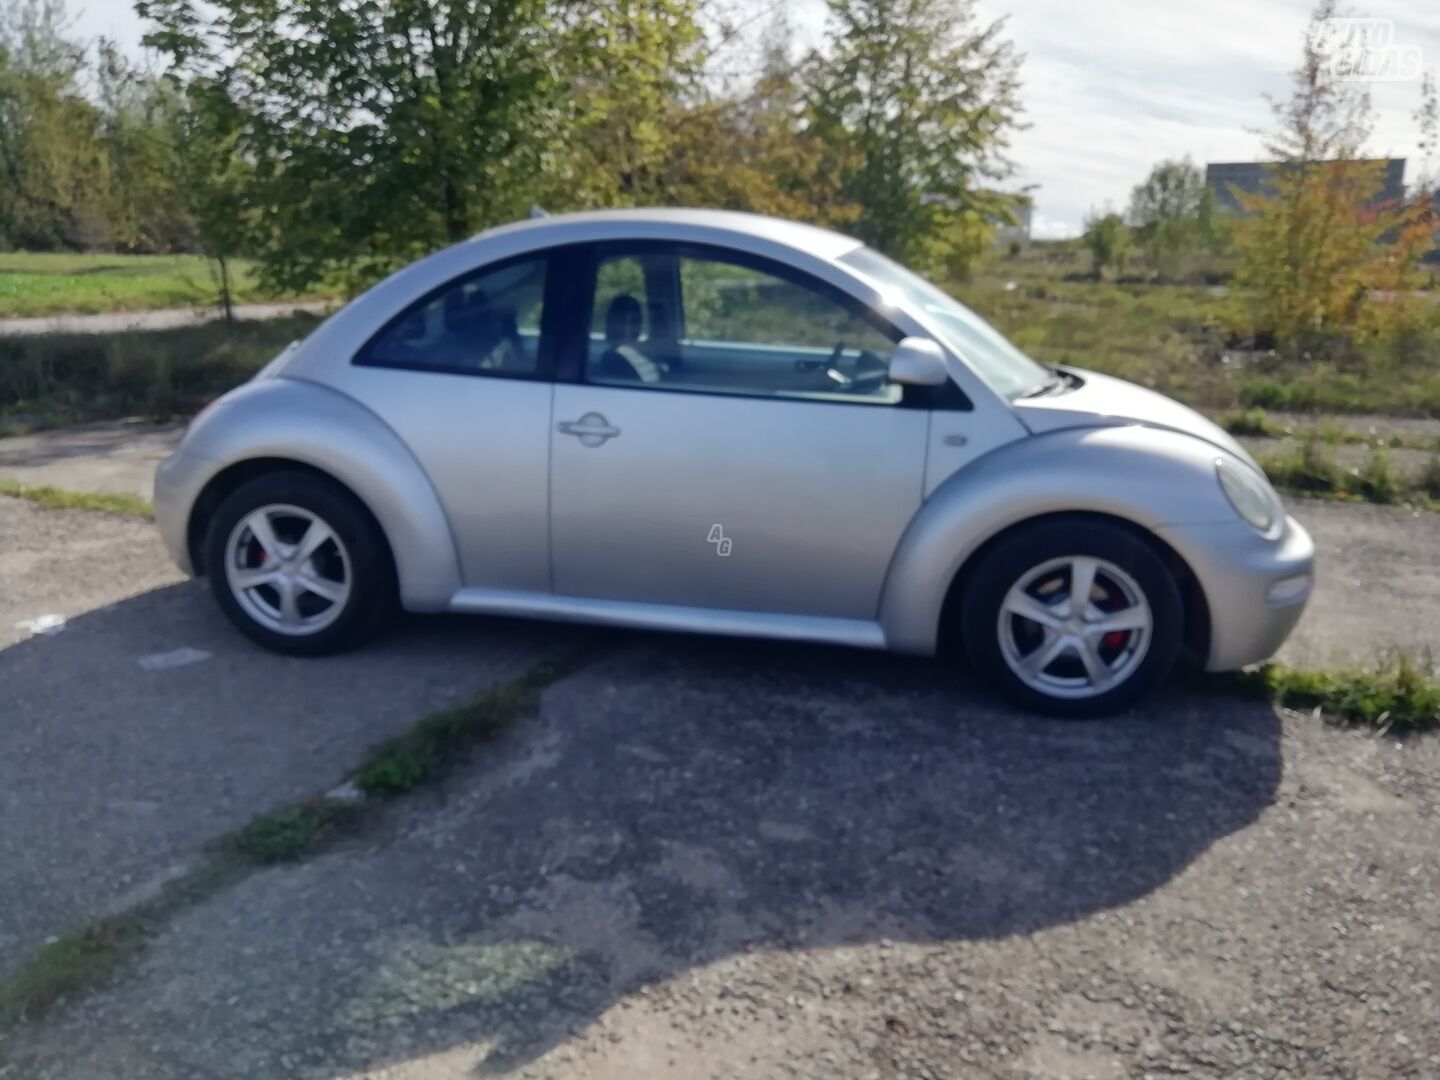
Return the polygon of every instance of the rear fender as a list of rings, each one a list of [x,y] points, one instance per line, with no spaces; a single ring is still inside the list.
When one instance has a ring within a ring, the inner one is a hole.
[[[342,393],[317,384],[285,378],[256,380],[228,394],[196,420],[177,453],[205,460],[205,468],[191,471],[190,508],[208,481],[235,464],[256,459],[286,459],[319,469],[346,486],[364,503],[382,528],[394,557],[401,598],[407,610],[442,611],[461,586],[457,551],[446,515],[429,478],[401,439],[371,411]]]

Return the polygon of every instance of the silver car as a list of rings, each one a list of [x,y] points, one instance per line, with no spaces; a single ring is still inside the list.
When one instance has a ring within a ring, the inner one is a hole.
[[[976,671],[1028,708],[1073,715],[1113,711],[1166,677],[1183,648],[1217,671],[1268,658],[1296,624],[1312,588],[1313,546],[1249,455],[1219,427],[1168,398],[1105,375],[1035,363],[950,295],[851,238],[801,224],[746,214],[692,210],[637,210],[564,215],[499,227],[406,267],[348,304],[247,383],[204,409],[156,478],[156,517],[170,551],[184,570],[208,576],[221,609],[250,638],[281,652],[312,655],[354,646],[383,626],[394,609],[530,616],[615,625],[811,641],[929,655],[960,645]]]

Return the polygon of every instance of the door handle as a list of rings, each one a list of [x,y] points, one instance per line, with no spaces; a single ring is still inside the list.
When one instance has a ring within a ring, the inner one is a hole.
[[[586,446],[597,446],[621,433],[619,428],[612,426],[604,416],[598,413],[592,412],[584,415],[578,420],[558,422],[557,428],[560,433],[578,437]]]

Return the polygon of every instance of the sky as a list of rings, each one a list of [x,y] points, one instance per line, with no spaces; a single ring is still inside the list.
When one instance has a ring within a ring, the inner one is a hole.
[[[1021,72],[1026,129],[1015,135],[1010,156],[1018,167],[1012,185],[1036,185],[1033,232],[1042,238],[1076,235],[1091,209],[1124,209],[1130,191],[1159,159],[1189,156],[1196,162],[1254,160],[1261,155],[1261,130],[1271,123],[1263,94],[1285,95],[1312,5],[1311,0],[978,0],[982,19],[1006,18],[1006,35],[1026,57]],[[1370,84],[1376,124],[1368,149],[1375,156],[1407,157],[1407,181],[1417,175],[1419,129],[1412,116],[1419,102],[1418,81]],[[1394,21],[1394,45],[1419,50],[1425,69],[1440,71],[1440,4],[1433,0],[1357,0],[1356,13]],[[107,35],[138,54],[141,28],[128,0],[70,0],[77,31],[88,36]],[[784,0],[798,49],[818,41],[823,33],[824,0]]]

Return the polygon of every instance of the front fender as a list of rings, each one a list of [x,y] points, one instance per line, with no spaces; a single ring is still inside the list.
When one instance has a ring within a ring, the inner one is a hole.
[[[892,560],[881,601],[880,620],[888,645],[895,650],[929,655],[935,653],[946,592],[970,556],[985,542],[1010,526],[1044,515],[1067,512],[1101,513],[1121,518],[1152,531],[1172,525],[1233,524],[1237,517],[1216,481],[1215,462],[1221,452],[1191,435],[1138,426],[1066,429],[1005,444],[950,476],[929,498],[909,524]]]
[[[188,521],[197,498],[211,480],[224,470],[243,461],[267,458],[287,459],[324,471],[349,488],[371,511],[385,534],[394,557],[400,593],[408,610],[442,611],[461,585],[457,551],[446,515],[428,476],[399,437],[371,411],[339,391],[313,383],[283,378],[253,380],[224,397],[196,420],[157,479],[157,517]],[[162,491],[168,507],[159,506]]]

